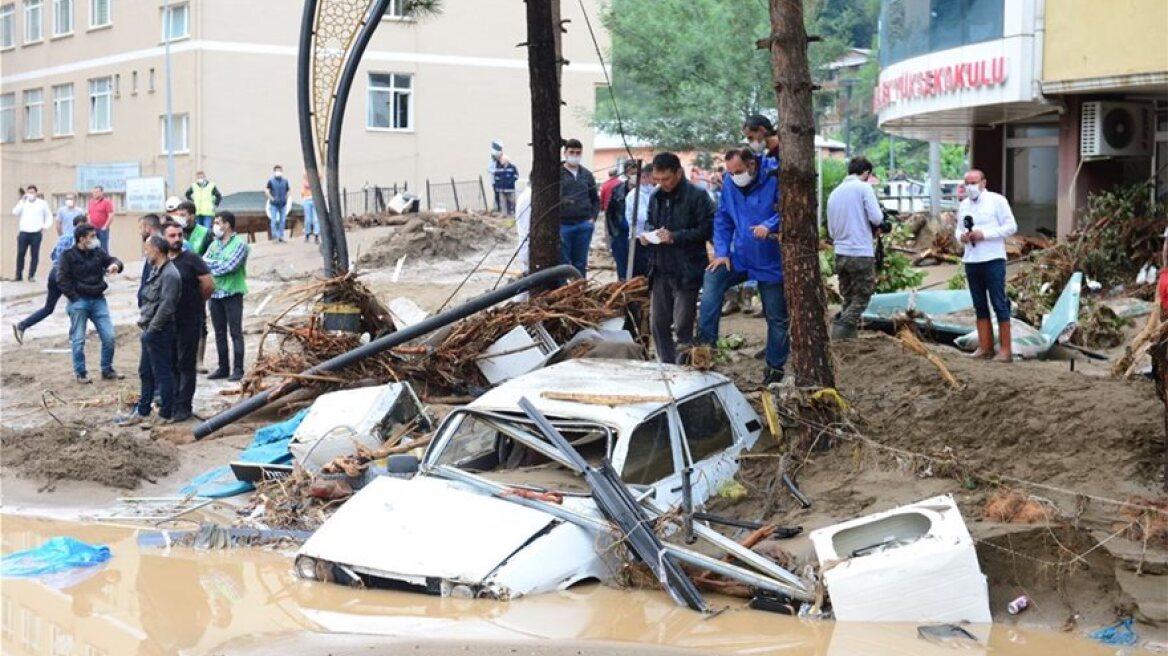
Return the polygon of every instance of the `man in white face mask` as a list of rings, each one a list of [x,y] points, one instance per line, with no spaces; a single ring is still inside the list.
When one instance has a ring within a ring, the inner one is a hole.
[[[986,180],[983,171],[972,169],[964,175],[965,198],[959,205],[955,235],[958,241],[964,245],[963,259],[967,282],[974,305],[977,322],[978,345],[972,357],[989,359],[994,356],[994,338],[990,312],[991,306],[998,323],[1000,347],[995,360],[1005,362],[1012,361],[1012,342],[1010,305],[1005,289],[1007,257],[1005,239],[1016,232],[1017,226],[1008,201],[999,194],[986,190]]]
[[[564,162],[561,168],[561,203],[560,212],[561,262],[574,265],[580,272],[582,276],[586,275],[588,254],[594,230],[594,224],[600,212],[599,190],[592,172],[582,166],[583,143],[576,139],[567,139],[564,148]]]
[[[55,227],[58,237],[62,236],[66,232],[72,232],[73,222],[76,217],[80,216],[84,213],[80,208],[76,207],[76,196],[72,192],[66,195],[64,204],[57,209]]]
[[[108,307],[104,294],[108,286],[104,275],[119,273],[123,270],[123,263],[102,249],[93,224],[83,223],[75,228],[75,246],[60,256],[58,264],[58,285],[62,293],[69,301],[67,308],[71,323],[70,334],[74,370],[77,382],[89,385],[84,348],[87,325],[91,321],[97,330],[101,341],[101,376],[103,380],[118,380],[125,377],[112,368],[115,351],[115,333]]]

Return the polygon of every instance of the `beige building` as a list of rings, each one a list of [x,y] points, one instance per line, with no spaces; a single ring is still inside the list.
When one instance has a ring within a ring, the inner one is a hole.
[[[0,207],[5,217],[0,250],[0,275],[12,276],[16,228],[10,212],[22,184],[36,183],[54,211],[67,191],[86,191],[95,183],[103,183],[121,212],[125,206],[125,179],[167,176],[165,127],[165,38],[169,34],[176,184],[165,193],[181,195],[200,168],[226,193],[261,190],[274,164],[280,163],[292,180],[296,201],[303,165],[299,144],[296,99],[297,46],[302,3],[291,0],[172,0],[164,14],[162,0],[0,0]],[[367,50],[349,98],[341,154],[341,185],[349,189],[406,182],[411,190],[424,190],[426,180],[476,180],[486,174],[490,141],[501,141],[525,178],[530,169],[530,113],[526,50],[516,46],[527,39],[523,1],[445,0],[441,15],[416,21],[400,17],[401,0],[394,0]],[[577,2],[562,2],[563,18],[571,21],[564,37],[563,134],[580,138],[590,156],[592,130],[587,124],[603,74]],[[585,1],[593,26],[599,29],[599,0]],[[43,252],[46,257],[54,240],[46,235]],[[602,47],[607,48],[607,34],[598,33]]]

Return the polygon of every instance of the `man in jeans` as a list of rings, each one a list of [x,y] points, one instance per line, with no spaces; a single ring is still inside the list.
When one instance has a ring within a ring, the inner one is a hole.
[[[60,236],[51,255],[53,265],[47,280],[47,295],[44,306],[13,326],[13,331],[18,344],[23,344],[23,336],[26,330],[42,321],[53,313],[62,294],[58,282],[57,265],[62,254],[73,247],[75,242],[74,229],[78,226],[86,222],[86,216],[77,214],[72,220],[72,225],[69,230]]]
[[[120,421],[121,426],[144,423],[149,427],[153,400],[157,388],[159,399],[159,418],[165,423],[173,423],[174,403],[174,377],[173,354],[175,346],[175,313],[181,293],[181,279],[178,270],[168,259],[169,243],[161,236],[150,236],[144,244],[144,256],[151,264],[151,273],[145,287],[138,325],[142,330],[139,367],[140,393],[134,414]]]
[[[175,311],[176,332],[175,337],[174,369],[176,379],[174,412],[172,418],[175,423],[189,420],[193,415],[193,398],[195,391],[199,349],[205,323],[205,306],[214,290],[213,277],[204,260],[192,251],[183,249],[184,234],[182,226],[174,222],[168,222],[164,227],[164,235],[169,247],[168,259],[181,276],[181,291]]]
[[[23,271],[26,252],[31,251],[31,260],[29,270],[29,282],[34,282],[39,260],[43,231],[52,226],[53,219],[46,201],[38,196],[38,188],[30,184],[27,190],[21,190],[22,198],[13,209],[13,213],[19,221],[19,232],[17,242],[17,268],[15,281],[23,281]]]
[[[114,207],[112,202],[109,198],[104,196],[104,190],[102,186],[96,185],[88,202],[87,215],[90,223],[95,226],[101,247],[104,251],[109,252],[109,241],[114,212]]]
[[[783,285],[781,251],[777,236],[781,221],[776,208],[779,187],[775,168],[769,168],[751,149],[730,150],[725,156],[726,175],[722,187],[721,203],[715,216],[713,232],[714,258],[705,272],[700,307],[699,342],[712,345],[717,341],[723,296],[730,287],[749,281],[756,281],[767,325],[764,384],[781,382],[789,353],[788,314]]]
[[[686,345],[692,341],[698,294],[708,262],[706,243],[710,236],[715,207],[708,194],[686,180],[679,158],[674,153],[660,153],[653,159],[653,175],[659,189],[650,197],[645,230],[637,239],[649,252],[651,297],[650,324],[658,359],[665,363],[678,363],[675,341]]]
[[[247,293],[246,278],[246,265],[249,249],[242,237],[235,233],[236,217],[232,212],[222,211],[215,218],[213,228],[215,239],[205,255],[205,259],[214,278],[214,288],[210,301],[210,314],[215,333],[219,364],[217,369],[207,376],[211,380],[227,378],[233,382],[243,378],[244,354],[244,342],[242,329],[243,296]],[[228,335],[232,342],[233,357],[229,371]]]
[[[591,172],[581,166],[582,156],[582,143],[576,139],[568,139],[565,143],[563,165],[560,172],[561,190],[560,224],[561,262],[574,265],[582,276],[586,275],[588,254],[594,230],[594,223],[599,214],[600,203],[597,185]]]
[[[198,225],[209,231],[212,226],[214,213],[222,199],[222,194],[215,184],[208,180],[205,172],[201,170],[196,172],[196,180],[188,189],[185,194],[186,200],[191,201],[195,207],[195,217]]]
[[[874,190],[868,180],[874,166],[865,157],[855,157],[848,163],[848,174],[830,195],[827,204],[828,230],[834,246],[835,262],[843,304],[831,327],[831,338],[835,340],[856,338],[862,314],[867,307],[876,286],[876,270],[873,231],[883,224],[883,214]]]
[[[281,243],[285,241],[284,235],[290,187],[289,182],[283,177],[282,166],[276,165],[273,169],[273,175],[267,182],[265,186],[265,193],[268,203],[268,211],[270,222],[271,239]]]
[[[1007,256],[1005,240],[1017,231],[1017,223],[1005,196],[986,190],[986,177],[979,169],[972,169],[965,174],[963,188],[966,196],[959,205],[955,237],[964,247],[963,261],[968,286],[975,309],[978,345],[972,357],[990,359],[1001,362],[1012,362],[1012,335],[1010,302],[1006,294],[1006,266]],[[991,306],[999,328],[999,350],[995,357],[993,326],[990,315]]]
[[[103,280],[106,273],[113,274],[122,272],[124,267],[121,261],[111,256],[102,249],[96,234],[96,229],[92,224],[84,223],[74,229],[75,245],[61,255],[58,264],[58,285],[62,293],[69,301],[67,308],[71,323],[70,334],[74,372],[78,383],[89,384],[84,350],[87,322],[93,322],[101,340],[101,375],[103,380],[117,380],[125,377],[112,368],[115,351],[115,334],[108,307],[104,294],[109,285]]]

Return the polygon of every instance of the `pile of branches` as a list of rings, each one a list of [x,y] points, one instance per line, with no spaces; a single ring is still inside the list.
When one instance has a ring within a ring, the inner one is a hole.
[[[453,325],[441,339],[426,343],[402,346],[363,360],[343,370],[322,375],[304,376],[300,372],[361,345],[358,335],[332,333],[324,330],[316,312],[305,321],[283,322],[283,315],[270,325],[265,333],[282,336],[277,352],[266,353],[261,349],[255,366],[244,382],[244,394],[255,394],[285,379],[296,379],[305,387],[318,393],[360,385],[372,385],[406,380],[413,383],[423,398],[439,395],[458,395],[483,389],[488,385],[476,365],[488,347],[516,327],[540,324],[557,343],[563,344],[582,329],[595,327],[605,320],[629,315],[630,305],[648,306],[648,283],[644,278],[595,286],[581,279],[521,302],[515,302],[473,315]],[[371,293],[349,276],[317,284],[318,295],[337,290],[339,286],[358,289],[353,299]],[[370,321],[368,330],[366,312],[381,317],[379,304],[362,306],[362,330],[375,337],[385,332],[380,321]]]
[[[1128,285],[1129,294],[1148,300],[1154,295],[1154,285],[1148,284],[1137,290],[1131,287],[1141,267],[1150,262],[1158,262],[1165,224],[1165,208],[1150,201],[1148,184],[1117,188],[1092,195],[1077,231],[1055,245],[1032,253],[1033,264],[1014,276],[1010,281],[1016,295],[1020,318],[1035,325],[1040,324],[1042,315],[1048,312],[1074,272],[1081,270],[1088,279],[1098,281],[1107,289],[1121,284]]]

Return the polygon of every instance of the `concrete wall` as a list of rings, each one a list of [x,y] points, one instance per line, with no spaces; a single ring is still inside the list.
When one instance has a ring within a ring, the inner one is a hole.
[[[1046,16],[1043,70],[1043,82],[1085,79],[1167,71],[1168,65],[1168,2],[1160,0],[1048,0],[1045,5]]]

